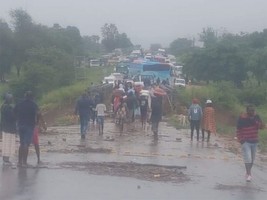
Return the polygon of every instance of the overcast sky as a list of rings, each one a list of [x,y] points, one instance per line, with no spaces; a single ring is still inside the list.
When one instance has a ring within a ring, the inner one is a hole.
[[[9,12],[11,9],[22,8],[26,10],[32,17],[35,22],[50,26],[57,22],[64,27],[69,25],[78,27],[82,35],[92,35],[94,34],[101,35],[100,29],[106,23],[114,23],[118,28],[120,33],[125,32],[134,44],[140,44],[147,48],[152,43],[159,43],[164,46],[168,46],[170,42],[178,38],[184,37],[188,38],[197,37],[204,27],[211,27],[217,30],[225,29],[229,32],[233,33],[261,31],[267,27],[267,0],[0,0],[0,18],[4,19],[9,23]]]

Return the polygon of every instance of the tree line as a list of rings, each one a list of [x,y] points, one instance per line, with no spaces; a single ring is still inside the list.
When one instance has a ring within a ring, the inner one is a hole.
[[[126,33],[120,33],[115,24],[104,24],[101,28],[101,37],[97,35],[87,36],[81,36],[79,29],[74,26],[61,27],[59,24],[55,24],[51,27],[36,23],[26,11],[19,9],[10,11],[10,16],[12,20],[10,24],[0,19],[0,81],[5,83],[7,74],[14,71],[16,76],[9,78],[10,88],[17,95],[21,96],[23,91],[30,89],[40,96],[50,90],[73,83],[74,79],[74,60],[75,56],[84,56],[93,58],[112,51],[117,48],[126,49],[130,49],[134,47]],[[209,27],[204,29],[199,35],[199,39],[203,46],[197,46],[195,39],[182,38],[178,38],[171,42],[168,48],[168,52],[176,56],[180,62],[184,65],[184,71],[192,80],[211,82],[230,81],[240,88],[242,87],[245,81],[252,78],[256,80],[259,85],[266,80],[267,62],[267,28],[260,32],[232,34],[225,31],[221,32]],[[159,43],[151,44],[151,50],[155,51],[162,46]]]
[[[9,24],[0,18],[0,82],[6,82],[6,75],[13,71],[15,72],[16,76],[9,78],[10,88],[16,95],[21,96],[24,91],[29,89],[39,96],[48,91],[55,88],[71,84],[74,80],[74,60],[75,56],[83,56],[91,58],[98,57],[102,54],[109,52],[117,48],[131,48],[133,45],[126,33],[120,33],[115,24],[106,24],[101,28],[102,38],[100,41],[100,36],[96,35],[88,36],[81,36],[79,29],[74,26],[61,27],[59,24],[55,24],[51,27],[46,26],[34,22],[31,16],[25,11],[21,9],[10,10],[11,24]]]
[[[189,75],[190,78],[200,81],[214,82],[229,81],[239,88],[242,88],[245,81],[252,79],[256,80],[259,86],[267,77],[267,29],[265,29],[261,32],[245,33],[234,34],[224,31],[221,33],[209,27],[203,29],[202,33],[199,34],[200,41],[203,43],[203,47],[196,46],[195,41],[185,38],[179,38],[172,42],[169,49],[170,52],[178,57],[185,67],[184,68],[184,72]]]

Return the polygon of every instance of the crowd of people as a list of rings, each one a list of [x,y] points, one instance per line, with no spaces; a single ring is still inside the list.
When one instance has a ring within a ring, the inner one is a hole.
[[[37,157],[37,164],[41,163],[39,143],[39,132],[41,128],[46,129],[46,124],[42,115],[37,105],[34,101],[34,97],[32,91],[27,91],[24,96],[24,99],[20,101],[13,107],[13,95],[8,93],[4,95],[4,101],[1,107],[2,154],[4,164],[11,164],[10,157],[14,155],[16,148],[16,133],[18,133],[20,141],[18,156],[18,166],[24,167],[28,165],[27,162],[29,147],[32,143],[34,145]],[[158,131],[159,123],[162,118],[162,106],[163,96],[167,94],[157,86],[143,87],[135,86],[130,82],[124,82],[115,86],[112,99],[112,108],[116,119],[123,120],[129,124],[133,123],[137,119],[141,121],[143,126],[149,120],[155,141],[158,140]],[[255,158],[257,145],[259,141],[258,136],[258,130],[265,127],[261,119],[252,105],[248,105],[245,113],[242,113],[239,117],[237,123],[237,139],[241,144],[246,172],[246,180],[250,182],[252,178],[251,171]],[[99,134],[103,136],[104,130],[104,118],[107,108],[104,102],[103,96],[99,93],[92,97],[86,92],[76,101],[75,114],[79,114],[80,124],[80,129],[81,139],[85,139],[87,133],[89,129],[90,120],[99,124]],[[190,123],[191,135],[191,141],[193,141],[195,130],[197,141],[200,141],[199,132],[202,131],[202,141],[205,141],[205,131],[207,134],[206,141],[209,142],[212,133],[216,134],[215,110],[211,99],[206,100],[204,110],[199,104],[198,99],[193,99],[188,111],[188,118]]]
[[[114,116],[114,121],[119,124],[122,123],[127,123],[128,127],[132,128],[134,127],[134,123],[137,119],[142,121],[142,128],[150,119],[152,126],[152,130],[154,134],[154,138],[157,139],[158,137],[158,125],[161,119],[162,115],[162,96],[166,94],[157,85],[134,85],[132,81],[124,82],[120,82],[115,84],[111,101],[111,105]],[[81,138],[84,139],[89,129],[90,124],[88,123],[91,119],[94,125],[94,120],[96,115],[96,120],[97,124],[102,127],[99,130],[99,134],[104,134],[104,116],[107,111],[107,107],[104,103],[102,95],[98,93],[94,96],[90,93],[86,92],[77,100],[75,110],[75,114],[79,115],[80,121],[80,128]]]

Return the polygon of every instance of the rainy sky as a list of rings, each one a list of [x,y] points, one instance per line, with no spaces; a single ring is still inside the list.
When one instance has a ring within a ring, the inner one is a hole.
[[[125,32],[134,44],[140,44],[144,47],[149,47],[151,43],[159,43],[167,47],[174,39],[185,37],[190,39],[197,38],[202,29],[206,27],[210,27],[221,31],[226,30],[233,33],[261,31],[267,27],[267,0],[0,0],[0,18],[4,19],[9,23],[9,11],[12,9],[21,8],[27,11],[31,15],[35,22],[50,26],[58,22],[63,28],[69,25],[78,27],[82,35],[101,35],[100,29],[106,23],[114,23],[118,28],[120,33]]]

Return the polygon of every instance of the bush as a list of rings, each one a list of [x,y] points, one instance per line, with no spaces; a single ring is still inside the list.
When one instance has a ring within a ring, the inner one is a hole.
[[[242,90],[239,94],[238,97],[243,104],[252,104],[256,106],[262,105],[265,104],[266,100],[266,86],[260,86],[262,87],[256,86],[254,87],[247,87]]]
[[[87,91],[90,86],[91,82],[96,83],[100,82],[103,78],[104,75],[103,72],[105,70],[107,74],[110,70],[109,68],[89,68],[86,73],[88,74],[88,79],[83,81],[76,82],[75,84],[68,86],[63,87],[56,89],[53,90],[42,95],[42,97],[40,100],[40,105],[42,105],[42,109],[47,110],[58,108],[63,107],[61,106],[72,104],[83,92]]]
[[[215,106],[218,107],[225,109],[234,110],[234,111],[238,110],[239,111],[240,106],[238,106],[239,102],[237,97],[238,91],[239,90],[234,87],[234,85],[229,82],[221,82],[203,86],[195,86],[189,87],[188,86],[186,90],[179,90],[178,88],[178,96],[179,100],[183,105],[190,106],[191,103],[193,98],[195,98],[199,99],[201,105],[204,106],[207,99],[211,99],[214,103]]]

